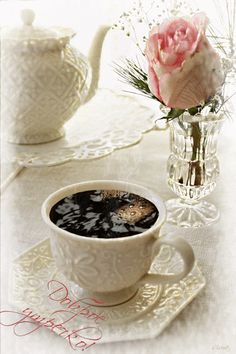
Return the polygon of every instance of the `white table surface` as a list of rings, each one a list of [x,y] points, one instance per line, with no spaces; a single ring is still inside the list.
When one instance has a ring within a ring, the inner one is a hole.
[[[207,281],[205,289],[181,313],[157,339],[103,344],[99,344],[88,350],[92,354],[117,354],[123,353],[131,354],[135,353],[144,354],[191,354],[236,353],[236,308],[235,304],[236,294],[236,211],[235,207],[236,193],[236,186],[234,181],[236,173],[236,143],[235,139],[236,121],[226,121],[219,139],[219,154],[221,173],[216,189],[207,200],[214,202],[219,208],[221,212],[221,218],[217,223],[211,226],[199,229],[179,229],[166,224],[163,231],[173,230],[175,234],[184,237],[192,246],[199,264]],[[52,192],[66,185],[82,181],[100,179],[114,179],[135,182],[146,186],[154,190],[165,200],[173,197],[173,193],[168,189],[166,182],[166,163],[169,152],[169,131],[153,131],[146,134],[141,142],[135,146],[117,151],[108,156],[98,160],[88,161],[74,161],[63,165],[22,170],[3,193],[1,204],[2,221],[1,244],[1,309],[10,309],[9,292],[11,280],[11,269],[13,259],[36,243],[48,236],[48,229],[41,219],[40,210],[42,202]],[[21,338],[14,335],[11,329],[1,327],[1,353],[16,354],[37,354],[52,353],[63,354],[73,352],[65,341],[43,329],[35,334]],[[6,175],[9,171],[3,171]]]
[[[206,287],[198,296],[157,339],[122,343],[100,344],[90,350],[90,354],[111,353],[159,353],[164,354],[191,353],[205,354],[223,351],[234,353],[236,349],[236,311],[235,307],[236,285],[236,262],[235,253],[236,245],[235,230],[236,226],[235,209],[236,193],[234,179],[236,170],[235,161],[236,147],[234,135],[235,123],[227,122],[219,140],[219,154],[221,165],[221,174],[216,189],[208,199],[217,204],[221,211],[221,219],[214,225],[199,229],[179,229],[166,225],[165,230],[173,229],[176,234],[183,236],[192,246],[207,281]],[[2,286],[2,308],[7,309],[12,306],[8,303],[11,262],[18,255],[36,243],[48,236],[48,230],[40,217],[40,208],[43,201],[49,194],[59,188],[69,184],[87,180],[102,179],[115,179],[136,182],[153,189],[165,200],[173,196],[166,184],[166,175],[165,168],[168,155],[168,131],[147,133],[140,144],[129,148],[117,151],[111,155],[98,160],[83,162],[76,161],[59,166],[29,169],[24,169],[8,187],[2,197],[2,217],[3,221],[1,238],[2,270],[1,282]],[[15,336],[9,328],[3,328],[1,338],[2,353],[16,354],[41,353],[55,352],[59,354],[68,353],[70,350],[62,339],[56,337],[43,330],[30,336],[20,338]]]

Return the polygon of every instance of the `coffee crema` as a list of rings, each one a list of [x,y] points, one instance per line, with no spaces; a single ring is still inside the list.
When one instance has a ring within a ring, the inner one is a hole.
[[[148,200],[138,195],[128,192],[113,190],[93,190],[76,193],[66,197],[53,206],[50,212],[50,218],[52,222],[62,229],[81,236],[97,238],[115,238],[131,236],[139,234],[149,229],[157,220],[159,213],[155,205]]]

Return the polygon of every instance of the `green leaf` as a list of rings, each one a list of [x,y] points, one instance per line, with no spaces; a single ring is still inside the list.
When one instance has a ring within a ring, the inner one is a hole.
[[[162,117],[161,119],[167,119],[167,121],[173,120],[174,119],[178,117],[184,113],[185,109],[183,109],[171,108],[167,115],[167,116]]]
[[[193,107],[188,109],[189,114],[193,116],[197,114],[199,111],[198,107]]]

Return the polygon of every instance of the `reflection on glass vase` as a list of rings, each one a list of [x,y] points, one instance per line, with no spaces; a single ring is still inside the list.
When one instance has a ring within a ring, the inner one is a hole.
[[[170,141],[171,153],[168,160],[168,185],[179,198],[168,200],[166,204],[168,213],[167,218],[167,222],[183,227],[199,227],[207,225],[215,221],[219,218],[219,213],[217,209],[214,205],[202,200],[205,197],[211,193],[215,187],[217,178],[219,174],[219,162],[216,155],[218,136],[223,120],[223,116],[210,114],[207,116],[182,116],[178,119],[174,119],[169,123],[171,132]]]

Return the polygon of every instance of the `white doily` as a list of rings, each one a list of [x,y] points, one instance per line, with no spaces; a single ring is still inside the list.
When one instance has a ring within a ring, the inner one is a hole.
[[[65,128],[66,132],[65,137],[57,141],[45,144],[33,145],[13,145],[9,146],[11,156],[15,156],[19,164],[26,167],[35,166],[50,166],[64,163],[73,159],[84,160],[99,158],[109,154],[114,150],[130,146],[139,142],[142,138],[142,134],[154,128],[155,126],[155,113],[147,107],[143,106],[134,98],[129,96],[118,94],[108,89],[99,89],[94,97],[85,105],[79,109],[74,117],[66,124]]]

